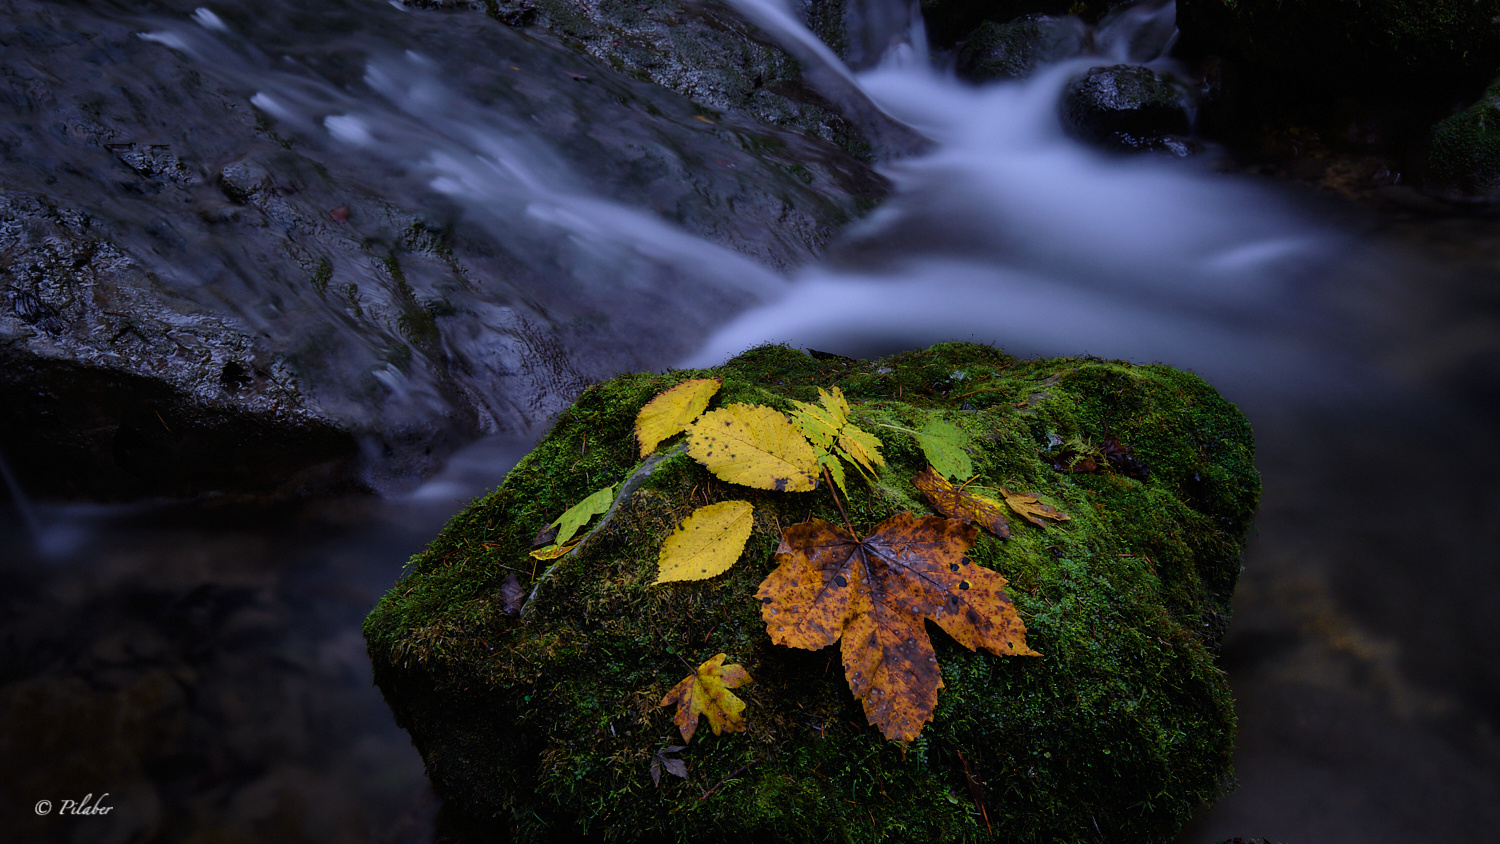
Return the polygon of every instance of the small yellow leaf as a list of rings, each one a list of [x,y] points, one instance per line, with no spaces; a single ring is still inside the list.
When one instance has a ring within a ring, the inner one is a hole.
[[[794,492],[809,491],[816,488],[819,471],[818,457],[812,446],[787,417],[772,408],[756,405],[735,404],[703,415],[688,427],[688,453],[722,480],[759,489]]]
[[[551,560],[563,556],[573,549],[580,540],[565,544],[555,544],[530,552],[531,557],[541,560]]]
[[[691,514],[674,533],[664,541],[658,560],[659,574],[653,585],[669,582],[709,579],[727,570],[738,561],[753,527],[753,506],[746,501],[725,501],[703,507]]]
[[[710,400],[720,387],[723,380],[715,378],[687,380],[657,395],[639,411],[635,425],[635,433],[641,446],[640,457],[646,457],[664,440],[683,430],[705,410]]]
[[[1041,518],[1051,519],[1057,521],[1070,520],[1069,516],[1050,506],[1039,502],[1039,496],[1032,493],[1013,493],[1000,486],[999,490],[1008,505],[1027,520],[1040,527],[1046,527],[1047,523]]]
[[[660,706],[678,705],[673,718],[687,744],[696,730],[700,713],[708,717],[710,726],[716,736],[724,731],[740,732],[745,730],[742,713],[746,704],[728,690],[751,682],[751,678],[742,666],[737,664],[723,665],[727,654],[721,653],[700,665],[697,671],[677,684],[662,700]]]

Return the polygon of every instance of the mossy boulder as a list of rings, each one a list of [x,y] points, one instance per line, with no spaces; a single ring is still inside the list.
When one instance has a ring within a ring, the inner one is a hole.
[[[370,614],[364,628],[378,686],[421,752],[439,795],[513,840],[1169,842],[1194,810],[1219,796],[1229,781],[1235,717],[1225,678],[1213,661],[1240,566],[1241,544],[1260,494],[1250,427],[1237,409],[1197,376],[1170,368],[1088,359],[1022,360],[980,344],[946,344],[877,361],[817,358],[778,345],[752,349],[716,370],[629,374],[588,389],[497,489],[456,516]],[[1045,529],[1014,519],[1009,542],[982,533],[968,555],[1005,576],[1039,659],[973,653],[929,626],[944,682],[932,722],[907,746],[884,740],[850,694],[835,647],[811,653],[772,644],[753,594],[772,569],[781,529],[810,517],[843,521],[826,487],[807,493],[761,492],[720,482],[668,440],[644,463],[631,433],[634,416],[649,399],[685,378],[722,376],[716,407],[742,401],[791,410],[790,399],[817,401],[816,388],[842,387],[858,425],[881,436],[886,464],[873,487],[853,478],[844,505],[856,530],[865,532],[899,511],[930,512],[910,481],[926,464],[916,440],[883,424],[916,429],[938,416],[967,431],[978,483],[1036,492],[1072,519]],[[755,679],[735,692],[747,702],[745,732],[714,735],[702,728],[683,752],[688,779],[649,776],[656,753],[683,742],[661,697],[698,664],[723,651]],[[755,504],[755,526],[740,562],[715,580],[652,587],[661,540],[698,506],[731,498]],[[537,533],[596,488],[622,482],[617,504],[577,549],[550,568],[528,557]],[[529,595],[518,616],[505,578],[513,573]]]
[[[929,37],[936,44],[948,47],[963,39],[984,21],[1004,23],[1029,15],[1040,14],[1056,16],[1076,15],[1091,23],[1097,21],[1113,7],[1121,5],[1122,0],[921,0],[920,7]]]
[[[1444,120],[1435,127],[1428,155],[1430,175],[1438,184],[1468,192],[1489,192],[1500,188],[1500,80],[1496,80],[1478,101],[1463,111]]]

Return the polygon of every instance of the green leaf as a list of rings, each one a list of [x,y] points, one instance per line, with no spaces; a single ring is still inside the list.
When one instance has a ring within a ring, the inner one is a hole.
[[[931,418],[917,436],[918,442],[929,462],[942,476],[966,480],[974,475],[973,463],[964,449],[970,442],[968,435],[953,423],[937,418]]]
[[[554,546],[562,546],[596,515],[606,512],[613,502],[616,485],[611,485],[595,492],[573,507],[566,511],[548,527],[558,527],[558,534],[554,542]]]

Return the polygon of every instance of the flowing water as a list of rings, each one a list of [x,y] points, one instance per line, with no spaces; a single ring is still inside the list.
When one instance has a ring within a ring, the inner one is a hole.
[[[1240,835],[1289,842],[1485,840],[1500,823],[1500,616],[1490,606],[1500,590],[1500,459],[1491,445],[1500,392],[1500,235],[1488,213],[1369,211],[1214,172],[1208,161],[1105,156],[1070,140],[1058,125],[1055,103],[1069,78],[1097,64],[1128,61],[1171,70],[1171,3],[1147,2],[1115,14],[1094,31],[1098,54],[1048,67],[1026,82],[973,86],[955,81],[904,3],[854,3],[851,71],[773,0],[735,0],[741,13],[801,58],[829,100],[922,138],[884,160],[893,191],[873,213],[841,233],[822,258],[786,268],[751,259],[672,219],[598,164],[587,139],[642,133],[625,112],[600,112],[567,143],[536,129],[536,102],[572,102],[577,80],[551,71],[522,79],[540,98],[478,97],[441,55],[401,39],[412,11],[371,2],[335,30],[298,32],[291,62],[285,25],[221,9],[129,20],[154,47],[190,56],[290,136],[345,154],[389,190],[496,233],[570,281],[554,290],[532,272],[505,292],[573,312],[628,309],[608,339],[587,347],[589,378],[632,367],[711,364],[765,340],[862,357],[953,338],[993,342],[1019,354],[1080,354],[1168,363],[1200,372],[1247,412],[1255,426],[1265,490],[1223,656],[1240,709],[1239,789],[1183,833],[1194,844]],[[401,495],[250,510],[227,503],[85,507],[27,503],[13,488],[0,530],[7,551],[0,696],[11,768],[6,818],[36,840],[432,840],[437,801],[426,791],[419,759],[371,686],[358,622],[412,553],[468,498],[494,485],[528,445],[523,424],[518,435],[481,440],[455,456],[442,474]],[[107,817],[29,818],[34,801],[76,799],[109,791]],[[490,395],[496,415],[543,423],[550,406],[515,408]],[[255,290],[215,294],[243,315],[256,313]],[[456,355],[484,356],[479,330],[455,343]],[[397,384],[419,404],[444,400],[419,384]],[[506,32],[511,56],[537,47]]]

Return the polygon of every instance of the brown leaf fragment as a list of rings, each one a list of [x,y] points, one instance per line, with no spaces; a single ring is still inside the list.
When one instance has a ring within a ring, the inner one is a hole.
[[[911,741],[931,718],[942,679],[923,619],[931,619],[971,651],[979,647],[1000,655],[1039,655],[1025,644],[1025,627],[1004,589],[1006,581],[999,573],[975,565],[965,554],[974,542],[978,528],[951,519],[900,513],[880,524],[874,533],[862,540],[818,518],[787,528],[775,556],[779,564],[757,591],[768,633],[776,644],[815,650],[839,641],[847,681],[869,720],[889,739]]]
[[[654,784],[659,786],[660,776],[664,772],[683,779],[687,779],[687,768],[685,760],[678,758],[671,758],[670,754],[675,754],[685,749],[685,746],[675,745],[659,749],[654,755],[649,767],[649,771]]]
[[[1003,539],[1010,539],[1011,533],[1001,504],[987,497],[956,487],[930,466],[921,473],[913,478],[913,483],[927,498],[939,513],[962,522],[977,524]]]
[[[1118,439],[1111,437],[1103,441],[1100,445],[1100,451],[1112,469],[1121,474],[1141,480],[1149,478],[1149,466],[1135,456],[1130,448],[1121,443]]]
[[[532,542],[532,549],[541,548],[554,543],[558,535],[559,529],[558,525],[554,524],[542,529],[534,538]]]
[[[1006,502],[1013,510],[1032,523],[1040,527],[1047,527],[1048,523],[1041,519],[1060,521],[1070,520],[1069,516],[1048,505],[1040,503],[1039,496],[1032,493],[1013,493],[1001,486],[999,490],[1002,494]]]
[[[700,665],[696,672],[683,680],[664,696],[660,706],[677,705],[674,720],[687,744],[696,730],[700,714],[706,716],[715,735],[724,731],[735,732],[744,731],[743,712],[746,704],[728,690],[750,683],[751,678],[742,666],[736,664],[724,665],[726,654],[721,653]]]
[[[510,573],[500,586],[500,593],[503,609],[507,616],[514,619],[520,616],[525,596],[525,592],[515,573]]]

